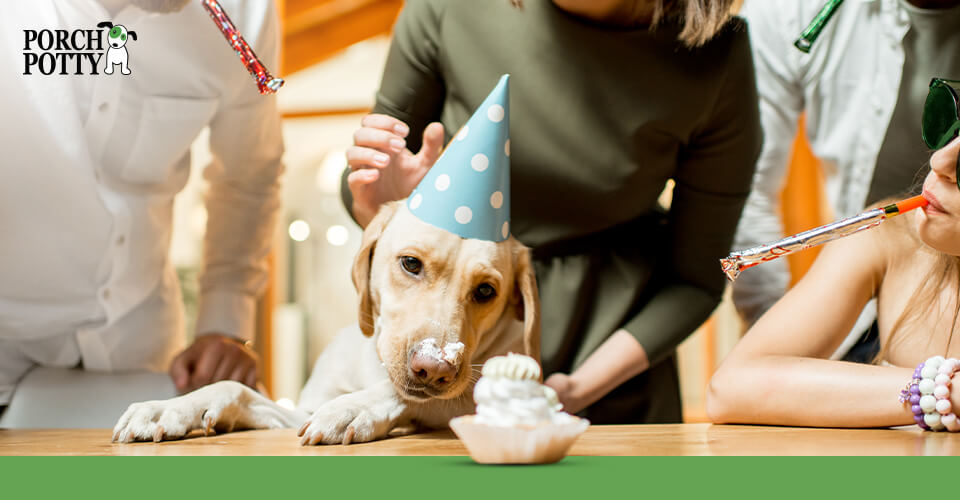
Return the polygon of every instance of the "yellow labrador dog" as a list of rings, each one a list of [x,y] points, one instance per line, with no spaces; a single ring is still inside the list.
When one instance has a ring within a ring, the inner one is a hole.
[[[353,268],[353,280],[359,295],[359,327],[343,330],[320,356],[301,394],[297,410],[284,409],[251,388],[232,381],[218,382],[174,399],[131,404],[114,428],[114,441],[178,439],[195,430],[226,432],[243,428],[298,428],[302,444],[325,444],[363,442],[384,438],[395,427],[445,428],[452,417],[473,412],[472,388],[480,370],[476,368],[491,357],[521,351],[539,360],[539,298],[528,249],[511,237],[501,243],[463,238],[428,224],[413,216],[402,201],[385,205],[366,229]]]

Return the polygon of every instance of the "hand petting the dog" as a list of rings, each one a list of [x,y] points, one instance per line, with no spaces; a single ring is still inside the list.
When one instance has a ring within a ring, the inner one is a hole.
[[[258,357],[254,351],[233,337],[219,334],[204,334],[198,336],[192,345],[180,353],[171,364],[169,372],[179,393],[190,392],[206,385],[223,380],[234,380],[255,389],[259,380],[258,373]]]
[[[366,227],[383,203],[404,198],[409,195],[439,157],[443,146],[444,134],[443,125],[437,122],[431,124],[424,130],[422,147],[416,155],[406,148],[406,138],[409,133],[409,127],[398,119],[382,114],[371,114],[364,117],[361,122],[362,127],[354,133],[354,145],[347,149],[346,154],[351,171],[347,179],[353,198],[353,214],[361,227]]]

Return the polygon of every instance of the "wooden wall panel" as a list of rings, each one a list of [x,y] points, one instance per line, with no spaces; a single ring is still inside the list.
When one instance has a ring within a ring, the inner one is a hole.
[[[358,42],[390,31],[402,6],[402,0],[287,0],[284,10],[282,66],[284,75],[303,69],[319,62]]]

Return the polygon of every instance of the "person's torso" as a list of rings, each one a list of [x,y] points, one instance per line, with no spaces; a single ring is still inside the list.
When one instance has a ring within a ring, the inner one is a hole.
[[[921,9],[911,5],[907,0],[899,0],[901,7],[908,15],[910,27],[903,39],[904,60],[896,104],[879,153],[867,200],[868,205],[888,197],[918,194],[924,177],[929,170],[928,163],[930,151],[922,140],[921,129],[921,119],[930,81],[935,77],[960,81],[960,20],[960,6],[944,9]]]
[[[837,217],[852,215],[862,210],[867,203],[908,191],[924,161],[923,144],[918,132],[924,92],[911,88],[911,81],[925,78],[913,73],[919,67],[928,72],[939,65],[953,67],[954,55],[936,55],[938,62],[930,64],[926,59],[934,56],[925,54],[920,66],[913,60],[920,52],[911,52],[909,32],[912,28],[910,16],[899,0],[862,0],[842,3],[807,55],[791,46],[774,49],[785,56],[783,62],[799,86],[806,115],[805,130],[814,154],[821,161],[826,185],[827,197]],[[783,37],[792,41],[816,15],[822,4],[795,0],[753,0],[750,9],[776,10],[780,28],[789,31]],[[906,102],[901,105],[901,90],[907,91]],[[942,52],[957,52],[948,46]],[[873,182],[875,174],[879,176],[875,187]]]
[[[36,1],[5,4],[0,22],[0,65],[7,73],[0,83],[0,98],[6,119],[0,137],[3,153],[0,165],[0,218],[3,228],[0,246],[0,336],[55,335],[86,325],[112,322],[143,300],[157,284],[164,268],[170,239],[173,196],[184,186],[189,174],[189,148],[194,139],[216,114],[219,103],[235,93],[239,85],[252,84],[231,50],[197,1],[176,14],[155,15],[127,6],[113,18],[94,0]],[[124,47],[130,74],[122,74],[121,65],[113,65],[113,74],[104,74],[110,49],[108,31],[96,25],[107,20],[137,33],[129,36]],[[57,30],[65,30],[66,38],[61,42]],[[233,19],[242,27],[243,17]]]
[[[726,33],[704,48],[689,51],[676,41],[678,26],[666,24],[649,33],[646,27],[621,30],[597,27],[561,11],[549,1],[525,2],[523,9],[512,8],[509,2],[451,1],[443,5],[438,59],[446,91],[442,120],[449,135],[455,134],[504,73],[511,74],[511,149],[512,231],[527,246],[586,235],[650,214],[657,207],[657,199],[682,159],[685,149],[708,120],[720,93],[729,59],[729,39],[744,33]]]

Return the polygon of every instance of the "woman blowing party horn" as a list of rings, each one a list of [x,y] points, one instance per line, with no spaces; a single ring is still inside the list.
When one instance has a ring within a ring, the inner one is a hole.
[[[960,141],[954,138],[960,123],[954,83],[934,79],[924,112],[923,137],[929,147],[941,147],[931,158],[931,170],[923,185],[923,201],[909,201],[906,207],[923,206],[905,217],[898,217],[872,231],[861,231],[827,245],[807,275],[750,329],[712,378],[708,396],[708,413],[713,422],[836,427],[884,427],[916,423],[921,429],[960,431],[955,411],[960,411],[960,391],[952,389],[960,366],[960,342],[952,342],[960,319],[960,186],[958,182]],[[827,360],[844,338],[869,299],[878,299],[878,320],[881,349],[873,365]]]

